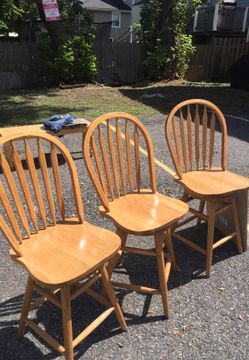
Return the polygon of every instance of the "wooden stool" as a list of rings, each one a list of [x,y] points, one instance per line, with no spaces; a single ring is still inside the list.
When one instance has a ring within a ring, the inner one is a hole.
[[[211,267],[213,254],[213,250],[232,239],[236,238],[237,248],[240,254],[243,250],[242,245],[238,211],[236,200],[238,193],[247,193],[249,186],[249,179],[233,173],[227,170],[227,128],[224,116],[220,110],[212,103],[206,100],[200,99],[192,99],[183,102],[175,106],[170,113],[165,124],[165,133],[171,156],[175,166],[177,174],[176,180],[184,187],[184,192],[183,201],[188,202],[194,199],[198,199],[200,203],[198,211],[190,207],[190,212],[194,215],[177,225],[183,225],[197,217],[197,225],[202,221],[208,222],[208,229],[206,249],[204,249],[178,233],[174,233],[174,237],[202,254],[206,257],[206,276],[210,276]],[[232,227],[225,226],[217,222],[217,216],[230,210]],[[219,131],[221,139],[218,159],[214,159],[215,149],[215,139]],[[221,230],[226,235],[214,243],[214,231],[215,227]],[[207,214],[204,214],[205,203],[207,206]]]

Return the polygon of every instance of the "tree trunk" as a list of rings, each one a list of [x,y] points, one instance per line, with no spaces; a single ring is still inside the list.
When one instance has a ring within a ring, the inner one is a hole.
[[[161,9],[158,22],[158,28],[161,34],[161,38],[162,44],[163,46],[168,48],[169,50],[169,56],[171,60],[170,64],[167,64],[166,68],[167,74],[171,78],[175,76],[176,70],[176,62],[174,56],[171,51],[170,49],[175,47],[174,23],[173,13],[174,9],[174,1],[172,0],[161,0],[160,3]]]
[[[51,39],[54,44],[57,44],[63,41],[67,40],[71,38],[69,34],[66,31],[64,24],[60,21],[46,21],[45,15],[42,3],[41,2],[37,2],[37,8],[41,19],[48,32]]]

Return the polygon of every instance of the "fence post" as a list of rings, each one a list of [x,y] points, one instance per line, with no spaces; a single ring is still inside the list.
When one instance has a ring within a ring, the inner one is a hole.
[[[195,11],[194,19],[193,30],[194,32],[196,30],[198,22],[198,7]]]
[[[131,24],[130,29],[130,43],[134,42],[133,41],[133,27]]]
[[[218,2],[215,6],[214,16],[213,21],[213,29],[212,29],[213,31],[217,31],[218,25],[219,9],[219,5]]]
[[[248,7],[246,7],[244,13],[243,19],[242,32],[245,32],[246,30],[246,26],[248,14]]]

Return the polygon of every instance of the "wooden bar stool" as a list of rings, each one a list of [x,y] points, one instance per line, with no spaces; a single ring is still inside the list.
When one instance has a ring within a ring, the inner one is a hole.
[[[126,113],[117,112],[103,115],[92,122],[87,131],[84,144],[84,159],[91,178],[102,204],[99,209],[102,215],[113,221],[122,240],[121,250],[117,256],[110,261],[108,268],[109,275],[121,260],[125,252],[142,255],[156,257],[160,283],[160,289],[151,288],[138,285],[116,282],[112,282],[113,286],[151,294],[161,294],[165,318],[169,316],[168,301],[168,290],[167,285],[171,264],[176,267],[170,231],[171,227],[188,212],[188,205],[181,201],[161,194],[156,191],[156,181],[153,146],[150,135],[142,123],[135,117]],[[145,249],[126,246],[128,234],[143,236],[154,235],[155,249]],[[140,145],[143,141],[147,149],[148,160],[140,158]],[[168,253],[163,253],[165,247]],[[143,169],[141,163],[143,159]]]
[[[10,244],[10,255],[14,261],[23,266],[29,274],[19,326],[18,337],[23,337],[26,324],[51,346],[64,355],[67,360],[73,360],[73,348],[83,340],[110,315],[115,312],[120,325],[123,330],[127,329],[126,324],[109,279],[105,264],[119,251],[121,243],[120,238],[110,231],[92,225],[84,220],[84,214],[76,168],[70,153],[62,143],[54,137],[41,131],[14,135],[0,139],[0,144],[11,143],[15,172],[11,171],[10,167],[2,151],[0,151],[0,164],[3,176],[0,186],[0,196],[3,211],[0,215],[0,228]],[[107,307],[83,332],[74,339],[71,314],[71,301],[84,292]],[[50,301],[62,310],[64,341],[63,346],[28,317],[28,313],[45,301]],[[66,190],[72,194],[71,202],[77,215],[72,218],[66,215],[63,191],[63,180],[68,172],[70,188]],[[107,295],[107,299],[98,294],[90,287],[101,278]],[[50,158],[51,169],[49,169],[43,146],[50,147]],[[33,291],[39,292],[43,296],[31,305]],[[58,155],[64,159],[63,174],[58,164]],[[38,158],[38,170],[34,158],[34,150]]]
[[[221,111],[212,103],[208,101],[200,99],[187,100],[175,106],[168,116],[165,125],[165,131],[167,143],[174,163],[177,174],[176,181],[180,183],[184,188],[184,192],[183,201],[187,202],[193,199],[200,199],[199,211],[192,208],[189,209],[193,216],[178,225],[183,225],[197,217],[197,225],[202,221],[208,221],[207,245],[204,249],[178,233],[174,233],[174,237],[202,254],[206,257],[206,275],[210,276],[211,266],[212,262],[213,250],[222,245],[226,242],[236,237],[237,249],[240,254],[242,251],[242,247],[237,205],[235,196],[237,191],[244,190],[249,188],[249,179],[233,173],[227,170],[227,128],[225,119]],[[234,230],[216,222],[216,216],[223,213],[228,210],[231,211],[234,228]],[[225,237],[214,243],[214,232],[215,226],[225,233]],[[220,134],[221,146],[219,149],[215,149],[215,140],[218,136],[217,130]],[[214,160],[214,152],[219,153],[219,161],[215,167]],[[204,214],[205,203],[207,206],[207,214]]]

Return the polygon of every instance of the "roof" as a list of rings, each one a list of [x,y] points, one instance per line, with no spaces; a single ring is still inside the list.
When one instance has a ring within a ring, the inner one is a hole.
[[[86,8],[90,9],[107,10],[111,11],[116,10],[120,10],[131,11],[131,8],[121,0],[83,0],[83,6]]]
[[[141,5],[145,4],[149,1],[145,0],[139,0],[141,1],[137,1],[131,6]]]

